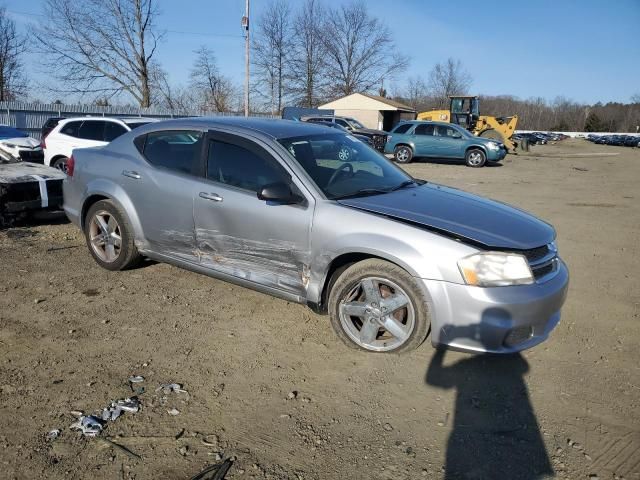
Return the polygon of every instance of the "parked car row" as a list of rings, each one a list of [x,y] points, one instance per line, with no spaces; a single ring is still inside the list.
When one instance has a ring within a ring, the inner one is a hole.
[[[515,133],[512,138],[515,140],[520,140],[524,139],[528,140],[530,145],[542,145],[546,144],[550,142],[555,142],[563,140],[569,137],[568,136],[560,133],[549,132],[545,133],[541,132],[531,132],[529,133]]]
[[[586,138],[587,140],[597,144],[600,144],[617,146],[640,147],[640,136],[628,135],[603,135],[589,134]]]

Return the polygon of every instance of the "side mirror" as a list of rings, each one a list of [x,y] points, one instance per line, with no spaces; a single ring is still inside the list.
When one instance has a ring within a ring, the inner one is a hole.
[[[451,137],[457,139],[458,139],[462,138],[462,134],[461,134],[457,132]]]
[[[291,187],[286,183],[280,182],[268,184],[263,186],[257,194],[258,199],[262,200],[275,202],[283,204],[294,204],[300,202],[301,198],[293,193]]]

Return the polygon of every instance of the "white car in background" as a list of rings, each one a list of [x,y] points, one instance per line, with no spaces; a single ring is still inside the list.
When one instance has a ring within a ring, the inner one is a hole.
[[[106,145],[116,138],[136,128],[159,120],[147,118],[78,117],[63,119],[41,140],[41,145],[44,151],[44,164],[66,171],[67,163],[73,149],[102,146]]]
[[[14,159],[28,162],[43,163],[43,152],[38,140],[21,131],[9,126],[0,125],[0,159],[9,160]]]

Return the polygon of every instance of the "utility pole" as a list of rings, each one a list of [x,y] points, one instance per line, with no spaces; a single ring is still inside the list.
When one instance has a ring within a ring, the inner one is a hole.
[[[244,113],[245,117],[249,117],[249,88],[250,66],[250,48],[249,25],[249,1],[251,0],[246,0],[245,11],[245,16],[242,17],[242,26],[245,31],[245,73],[244,96]]]

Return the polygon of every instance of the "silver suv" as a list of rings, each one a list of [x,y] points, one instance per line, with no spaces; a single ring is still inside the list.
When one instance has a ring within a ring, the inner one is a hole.
[[[310,306],[317,312],[328,313],[337,335],[350,346],[376,352],[403,352],[419,346],[430,332],[433,346],[444,345],[467,351],[508,353],[528,348],[543,341],[558,322],[568,286],[568,270],[557,254],[553,227],[520,210],[448,187],[414,179],[377,152],[347,134],[308,123],[260,119],[222,118],[172,120],[143,126],[120,137],[104,148],[74,150],[64,184],[64,208],[69,219],[84,231],[88,248],[97,263],[110,270],[126,269],[144,256]]]

